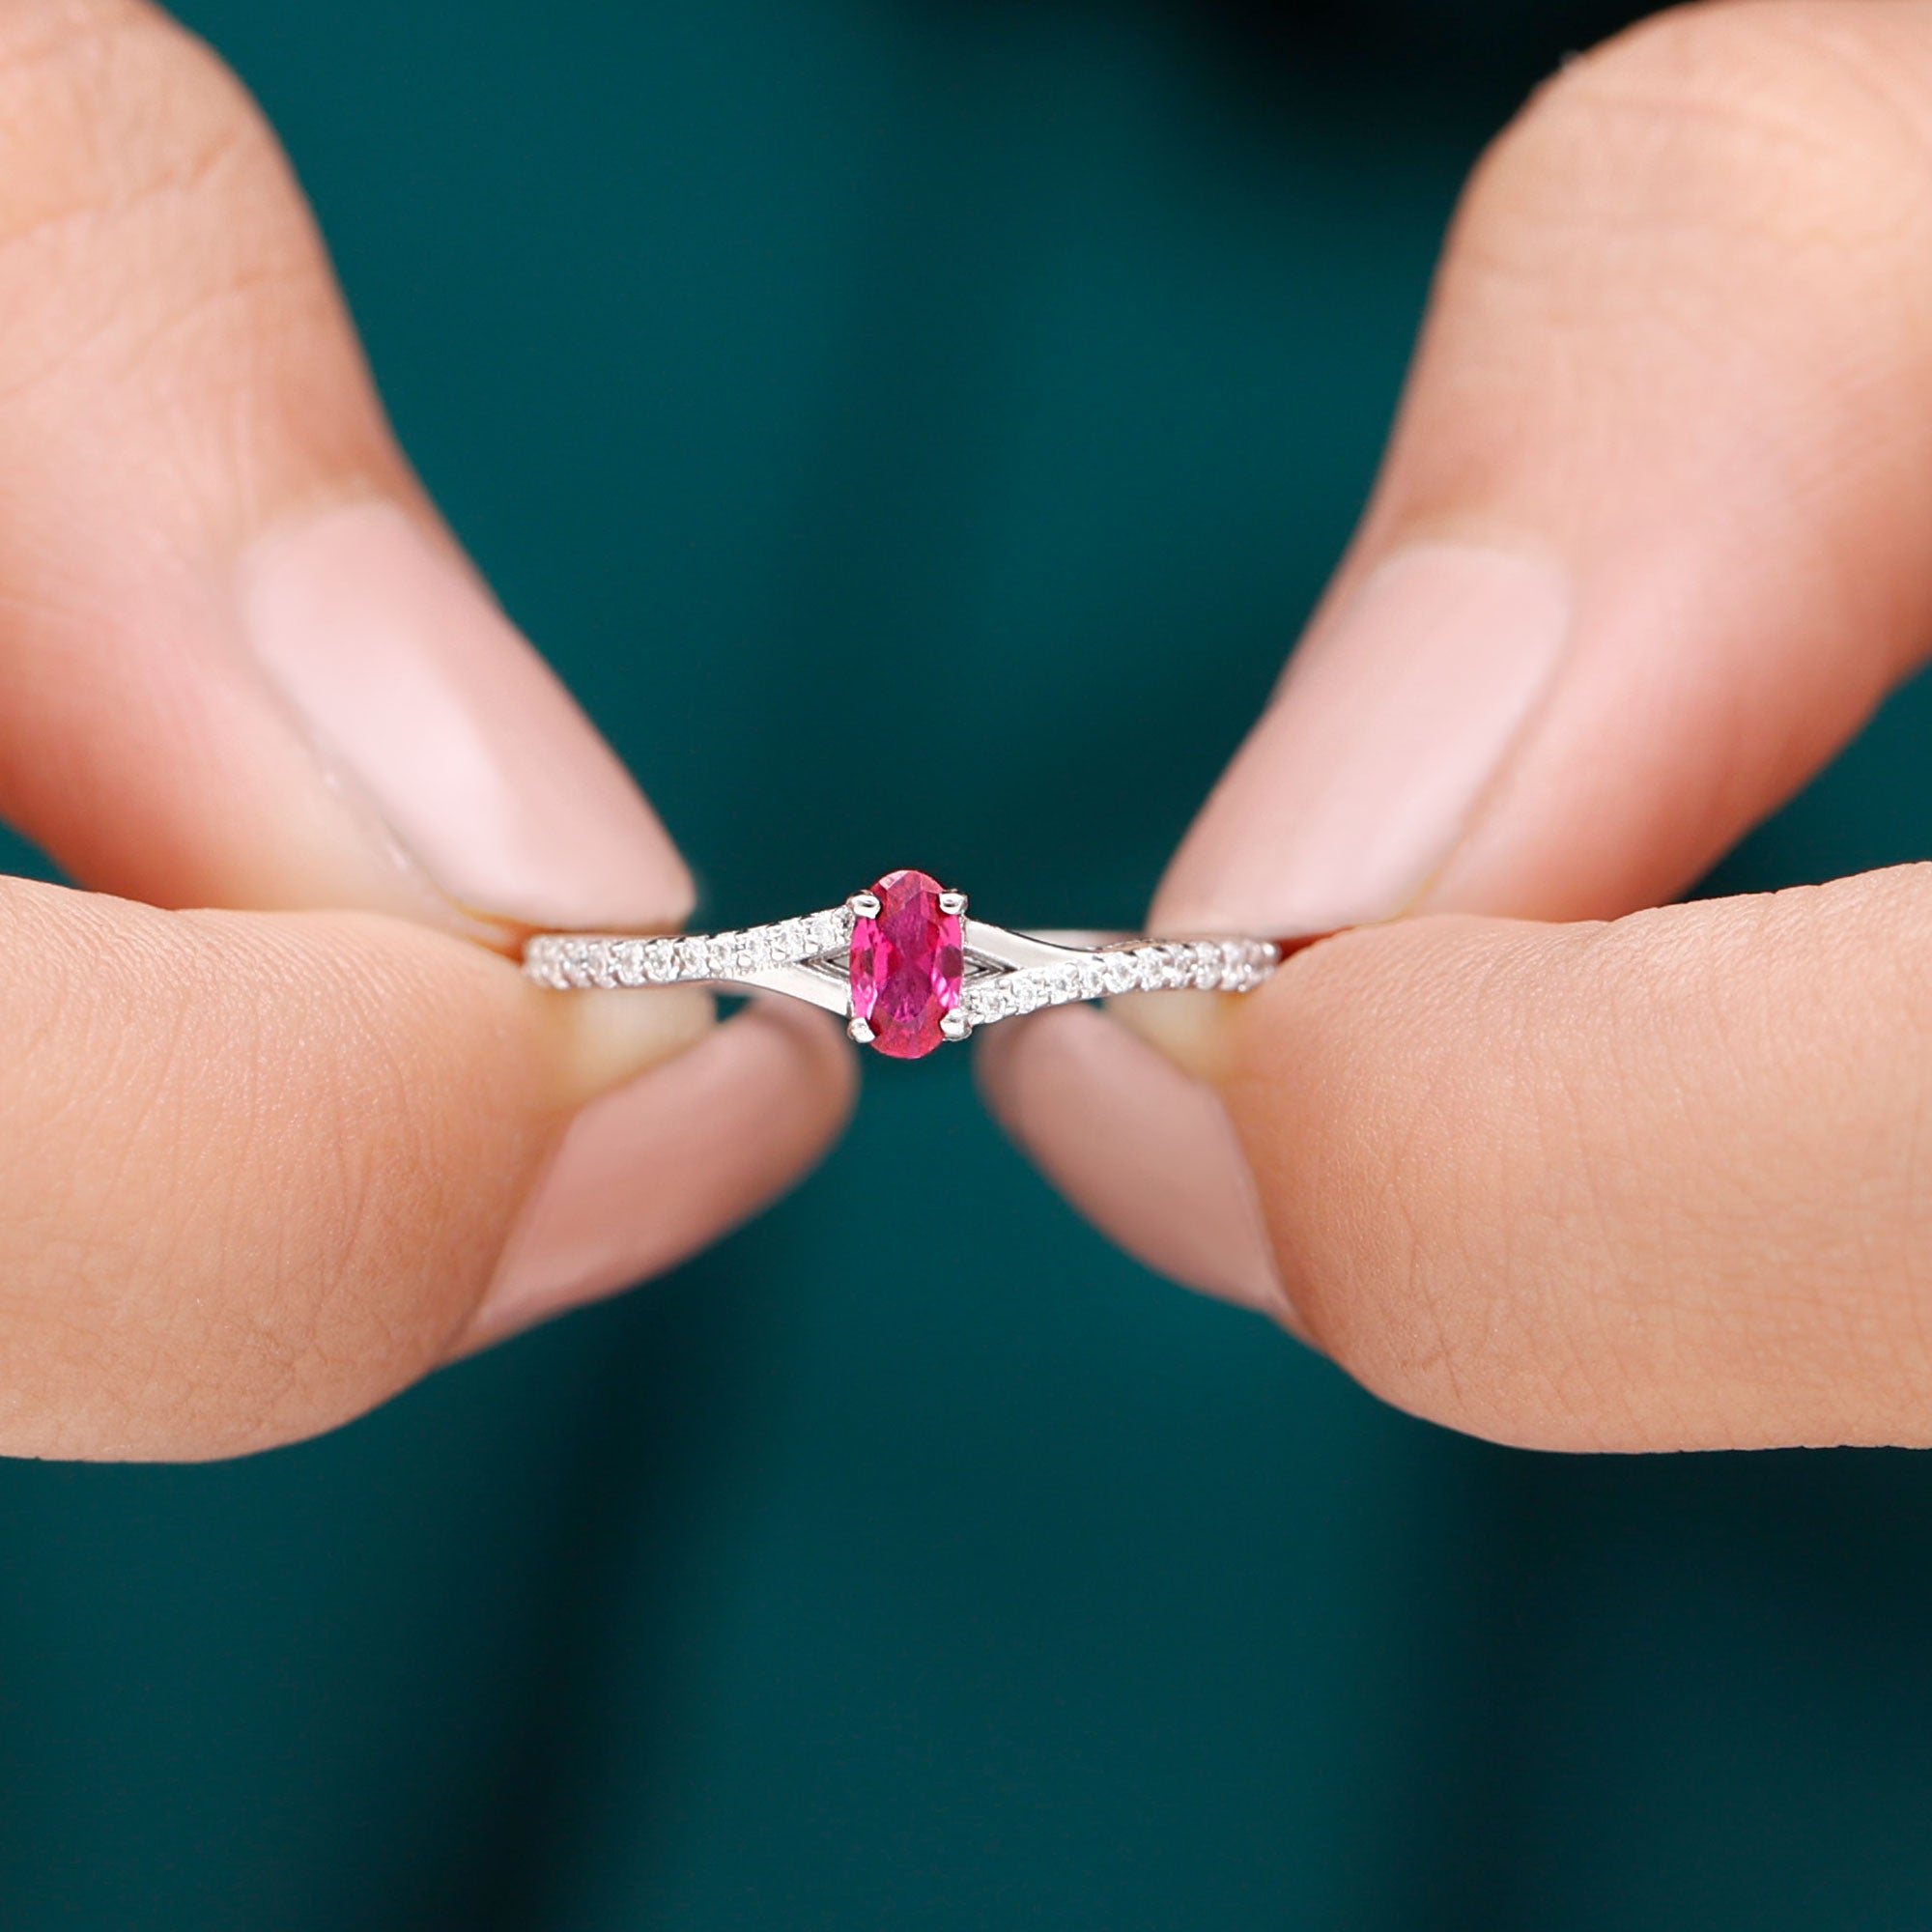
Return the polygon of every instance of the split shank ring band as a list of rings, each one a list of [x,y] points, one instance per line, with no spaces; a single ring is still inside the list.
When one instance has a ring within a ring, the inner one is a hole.
[[[916,1059],[999,1020],[1051,1007],[1130,993],[1186,989],[1241,994],[1261,985],[1280,964],[1281,948],[1269,940],[1243,937],[1163,940],[1097,933],[1019,933],[967,916],[967,897],[917,870],[893,871],[835,908],[745,930],[668,936],[544,932],[525,946],[524,971],[538,983],[559,990],[700,984],[726,991],[788,995],[829,1010],[845,1020],[851,1038],[895,1059]]]

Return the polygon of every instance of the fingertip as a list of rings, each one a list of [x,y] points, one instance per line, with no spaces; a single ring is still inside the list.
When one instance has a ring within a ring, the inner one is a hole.
[[[1192,1078],[1214,1085],[1229,1074],[1234,1048],[1229,1022],[1237,996],[1208,992],[1171,990],[1119,996],[1106,1002],[1106,1012],[1128,1031],[1153,1047]]]
[[[696,1047],[715,1028],[715,1001],[696,987],[666,987],[554,991],[532,987],[530,996],[544,1007],[556,1042],[555,1059],[562,1105],[579,1107]]]
[[[1065,1008],[994,1028],[979,1048],[979,1078],[986,1100],[1001,1124],[1065,1198],[1106,1235],[1150,1268],[1193,1289],[1260,1310],[1299,1333],[1277,1269],[1251,1172],[1215,1091],[1153,1045],[1105,1014],[1084,1008]]]
[[[678,924],[691,909],[694,884],[680,855],[617,756],[430,517],[380,497],[295,512],[254,539],[237,576],[242,632],[270,690],[314,753],[313,782],[362,808],[384,869],[400,862],[460,918],[525,925],[654,927]]]
[[[576,1116],[520,1219],[483,1301],[451,1354],[468,1354],[543,1321],[667,1270],[766,1207],[821,1158],[844,1124],[856,1087],[850,1048],[822,1017],[776,1001],[755,1004],[668,1063],[595,1098]]]
[[[1563,571],[1544,555],[1471,542],[1408,542],[1335,601],[1296,651],[1279,691],[1219,782],[1167,871],[1150,917],[1154,930],[1310,935],[1389,919],[1414,908],[1451,860],[1558,676],[1570,633],[1570,591]]]

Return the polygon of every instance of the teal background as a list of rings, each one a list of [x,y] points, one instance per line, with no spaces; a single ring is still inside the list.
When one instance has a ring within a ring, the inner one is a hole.
[[[851,1137],[791,1201],[676,1276],[445,1375],[335,1437],[241,1464],[183,1470],[0,1465],[0,1926],[4,1932],[885,1927],[1201,1928],[1899,1928],[1932,1923],[1932,1469],[1905,1455],[1554,1461],[1484,1448],[1393,1415],[1258,1321],[1166,1288],[1107,1249],[1003,1145],[976,1106],[963,1055],[869,1071]],[[186,9],[263,96],[316,199],[402,433],[460,531],[654,794],[727,922],[820,903],[893,863],[931,865],[1019,923],[1133,921],[1173,840],[1264,692],[1365,491],[1456,181],[1530,79],[1603,21],[1560,7],[1236,9],[873,0],[341,0],[305,8],[201,0]],[[1725,885],[1763,886],[1926,854],[1932,838],[1923,688],[1726,868]],[[918,722],[930,781],[884,790],[826,754],[821,732],[854,716]],[[935,1233],[909,1281],[847,1271],[849,1244],[912,1198]]]

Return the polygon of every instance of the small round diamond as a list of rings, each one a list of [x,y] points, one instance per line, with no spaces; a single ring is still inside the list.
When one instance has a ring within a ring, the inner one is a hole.
[[[974,988],[969,995],[967,1003],[969,1013],[975,1024],[985,1024],[1009,1016],[1014,1009],[1010,991],[1004,981],[996,981]]]

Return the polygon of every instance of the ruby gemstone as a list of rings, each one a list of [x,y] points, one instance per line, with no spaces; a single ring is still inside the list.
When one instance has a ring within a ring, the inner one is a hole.
[[[959,1005],[963,968],[961,919],[940,909],[941,886],[925,872],[903,869],[888,873],[869,888],[881,905],[877,916],[856,918],[850,950],[850,987],[852,1013],[871,1027],[876,1050],[902,1060],[925,1056],[942,1043],[942,1020]]]

